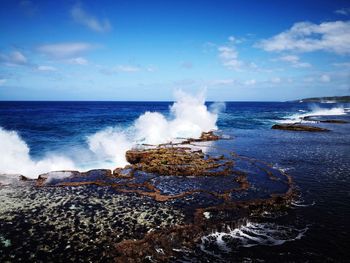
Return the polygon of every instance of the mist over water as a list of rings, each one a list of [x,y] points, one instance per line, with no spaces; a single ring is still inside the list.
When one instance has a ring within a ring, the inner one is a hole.
[[[30,155],[30,149],[24,140],[20,137],[16,131],[8,131],[0,128],[0,155],[4,156],[0,161],[0,173],[11,174],[21,174],[35,179],[39,174],[51,171],[64,170],[81,170],[97,168],[101,168],[112,169],[126,165],[125,152],[129,149],[138,144],[157,144],[164,143],[183,138],[198,138],[203,131],[217,130],[216,124],[218,117],[219,110],[224,108],[224,104],[213,104],[210,111],[205,104],[205,97],[203,92],[193,96],[178,90],[175,94],[176,102],[170,106],[170,116],[167,118],[163,113],[147,111],[140,116],[128,127],[121,128],[120,126],[108,127],[93,134],[86,137],[87,148],[80,149],[78,161],[64,154],[50,153],[39,160],[33,160]],[[85,165],[93,159],[93,165]]]

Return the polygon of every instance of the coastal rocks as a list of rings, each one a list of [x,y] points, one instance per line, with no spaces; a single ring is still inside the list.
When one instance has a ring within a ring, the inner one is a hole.
[[[345,124],[350,122],[343,120],[319,120],[319,122],[324,123],[339,124]]]
[[[150,173],[155,173],[159,175],[194,176],[209,176],[228,175],[233,165],[233,160],[225,160],[224,156],[216,157],[211,157],[207,156],[200,150],[194,151],[187,147],[157,147],[159,148],[144,150],[130,150],[126,152],[126,158],[128,162],[132,164],[134,169]]]
[[[190,138],[183,142],[183,144],[185,144],[193,142],[198,142],[211,141],[215,141],[220,139],[220,136],[216,135],[213,131],[208,131],[210,132],[202,132],[201,136],[197,139],[193,138]]]
[[[272,129],[284,130],[293,131],[298,131],[315,132],[323,132],[330,131],[327,129],[313,126],[298,124],[276,124],[272,126]]]
[[[5,239],[10,241],[15,250],[10,247],[0,247],[0,261],[22,261],[29,258],[33,261],[61,261],[68,257],[71,261],[79,261],[82,257],[85,261],[98,262],[169,262],[186,256],[187,251],[195,251],[201,241],[201,237],[219,229],[223,226],[235,226],[240,220],[252,215],[256,216],[266,211],[284,209],[294,194],[291,178],[283,172],[261,161],[236,154],[222,147],[204,152],[200,150],[201,143],[191,145],[192,141],[187,144],[172,144],[127,151],[126,158],[131,163],[123,168],[117,168],[113,171],[105,169],[98,169],[85,172],[71,171],[59,171],[43,174],[36,180],[21,180],[21,187],[11,185],[0,188],[0,228]],[[213,134],[203,135],[203,140],[217,139]],[[213,142],[211,149],[216,146]]]
[[[346,124],[350,122],[344,120],[338,119],[319,119],[320,116],[316,116],[312,115],[310,116],[306,116],[302,118],[301,119],[305,121],[311,121],[319,123],[323,123],[338,124]]]

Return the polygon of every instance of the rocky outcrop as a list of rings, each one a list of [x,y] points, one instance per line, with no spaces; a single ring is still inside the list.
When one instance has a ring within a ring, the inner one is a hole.
[[[193,176],[224,175],[229,173],[234,163],[230,160],[225,160],[224,157],[208,157],[200,150],[192,150],[187,147],[171,147],[161,147],[145,150],[130,150],[126,152],[126,159],[132,166],[135,169],[151,173],[155,173],[161,175],[170,175]]]
[[[276,124],[272,126],[272,129],[284,130],[293,131],[299,131],[316,132],[324,132],[329,131],[328,129],[312,126],[300,124]]]

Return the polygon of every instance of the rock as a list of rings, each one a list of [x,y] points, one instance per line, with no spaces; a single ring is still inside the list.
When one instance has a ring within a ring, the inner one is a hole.
[[[187,147],[171,147],[158,147],[153,149],[143,150],[130,150],[126,152],[126,159],[132,165],[134,169],[144,171],[150,173],[156,173],[160,175],[169,175],[192,176],[224,175],[228,174],[234,163],[230,160],[225,160],[221,157],[216,158],[207,156],[200,150],[195,151]]]
[[[330,130],[318,127],[306,125],[298,124],[276,124],[272,126],[272,129],[286,130],[291,131],[299,131],[316,132],[325,132]]]
[[[325,123],[340,124],[345,124],[350,122],[343,120],[321,120],[318,122]]]
[[[198,142],[211,141],[215,141],[220,139],[220,136],[216,135],[213,131],[208,131],[210,132],[202,132],[201,136],[198,139],[190,138],[183,142],[183,144],[185,144],[193,142]]]
[[[323,120],[319,119],[320,116],[312,115],[308,116],[306,116],[300,119],[307,121],[312,121],[322,123],[341,124],[343,124],[350,123],[348,121],[335,119]]]

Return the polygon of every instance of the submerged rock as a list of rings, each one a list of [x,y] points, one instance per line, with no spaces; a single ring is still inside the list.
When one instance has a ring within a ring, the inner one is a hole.
[[[291,131],[299,131],[316,132],[323,132],[330,131],[327,129],[313,126],[298,124],[276,124],[272,126],[272,129],[286,130]]]

